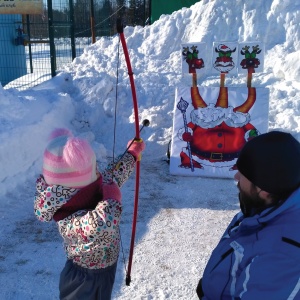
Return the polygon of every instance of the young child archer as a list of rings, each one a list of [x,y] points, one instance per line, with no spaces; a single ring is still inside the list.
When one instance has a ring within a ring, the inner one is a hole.
[[[120,188],[132,173],[136,161],[145,147],[144,141],[129,141],[129,147],[125,155],[123,155],[117,165],[110,164],[102,174],[97,171],[96,158],[94,151],[86,140],[74,137],[68,129],[59,128],[53,131],[49,139],[49,143],[44,152],[43,161],[43,174],[37,179],[34,206],[35,215],[40,221],[47,222],[53,220],[57,223],[59,232],[64,240],[64,247],[67,257],[67,261],[61,273],[59,285],[60,299],[93,299],[110,300],[114,282],[119,252],[119,226],[122,209]]]

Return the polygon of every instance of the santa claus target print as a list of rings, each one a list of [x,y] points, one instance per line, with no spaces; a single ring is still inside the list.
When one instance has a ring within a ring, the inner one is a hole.
[[[235,74],[237,71],[237,66],[238,48],[238,44],[236,43],[221,43],[223,42],[218,43],[214,42],[216,43],[213,43],[213,73]]]
[[[241,150],[247,141],[268,130],[268,97],[269,93],[268,89],[251,87],[247,86],[243,87],[226,87],[224,78],[230,70],[229,65],[234,66],[231,70],[236,68],[237,61],[232,60],[232,52],[239,51],[237,47],[219,48],[214,45],[218,58],[214,60],[215,65],[221,61],[220,65],[226,65],[226,72],[222,67],[220,74],[220,86],[214,87],[199,87],[194,84],[190,87],[182,85],[176,89],[170,162],[170,173],[176,175],[203,176],[211,177],[232,178],[235,172],[236,168],[235,164]],[[226,56],[225,60],[221,59]]]

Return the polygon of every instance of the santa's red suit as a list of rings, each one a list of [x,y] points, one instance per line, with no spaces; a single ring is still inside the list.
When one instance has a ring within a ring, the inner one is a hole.
[[[255,127],[250,123],[251,119],[249,112],[256,99],[256,92],[255,88],[248,88],[248,94],[247,98],[243,104],[237,107],[228,106],[228,87],[220,87],[219,94],[216,104],[206,104],[201,96],[197,87],[191,87],[191,94],[192,102],[195,109],[191,112],[191,120],[185,128],[181,128],[178,132],[178,138],[188,143],[187,147],[183,148],[180,154],[181,162],[180,167],[187,168],[201,168],[205,165],[220,167],[228,167],[232,170],[236,169],[233,160],[237,159],[241,150],[247,141],[259,134]]]
[[[247,132],[251,132],[251,130],[255,130],[255,127],[249,123],[241,127],[235,128],[229,126],[224,122],[213,128],[209,128],[205,129],[190,122],[188,126],[193,132],[193,136],[189,133],[183,135],[183,140],[190,142],[191,151],[194,162],[194,167],[202,168],[197,158],[203,160],[207,160],[213,163],[218,162],[232,161],[238,157],[242,148],[246,142],[252,136],[247,137]],[[181,167],[190,167],[190,159],[187,152],[183,149],[180,155],[181,159]]]

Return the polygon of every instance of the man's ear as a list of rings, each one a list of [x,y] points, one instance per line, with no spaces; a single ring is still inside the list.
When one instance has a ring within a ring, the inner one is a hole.
[[[271,194],[268,192],[262,190],[259,192],[259,196],[264,200],[265,200],[265,202],[268,206],[268,204],[272,204],[273,200]]]

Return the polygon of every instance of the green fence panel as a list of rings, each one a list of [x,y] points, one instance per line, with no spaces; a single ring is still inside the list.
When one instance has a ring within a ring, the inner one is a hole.
[[[122,17],[125,25],[133,26],[138,25],[145,25],[145,20],[149,15],[149,0],[139,1],[117,1],[117,7],[115,1],[109,0],[44,0],[43,13],[34,15],[0,15],[0,82],[3,87],[8,88],[16,88],[20,90],[26,89],[37,85],[54,76],[67,65],[83,53],[85,47],[91,44],[101,37],[110,38],[116,34],[116,22],[117,18]]]
[[[198,0],[173,0],[169,1],[163,0],[151,0],[151,23],[152,23],[159,19],[161,15],[166,14],[171,14],[175,11],[179,10],[184,7],[188,8],[192,5],[200,1]]]
[[[23,36],[23,32],[20,26],[22,20],[20,15],[11,15],[0,15],[0,22],[1,26],[0,37],[1,44],[0,51],[0,82],[7,83],[26,74],[27,73],[26,64],[26,56],[24,47],[19,44],[20,40]]]

